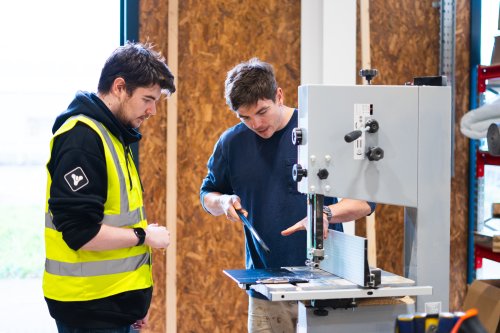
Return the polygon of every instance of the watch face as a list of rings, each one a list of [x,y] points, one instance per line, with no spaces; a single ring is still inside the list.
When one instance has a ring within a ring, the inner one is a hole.
[[[136,246],[142,245],[145,241],[145,238],[146,234],[144,229],[142,228],[134,228],[134,232],[138,239],[138,244],[137,242]]]
[[[138,237],[145,237],[146,234],[144,229],[142,228],[134,228],[135,232]]]

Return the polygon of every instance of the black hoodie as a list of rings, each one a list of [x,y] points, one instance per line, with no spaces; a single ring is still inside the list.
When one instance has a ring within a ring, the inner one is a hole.
[[[53,222],[58,231],[62,232],[63,238],[70,248],[78,250],[99,232],[104,211],[104,206],[107,196],[107,172],[103,144],[98,134],[84,123],[78,123],[74,128],[56,138],[53,145],[50,159],[47,165],[52,181],[50,190],[49,209],[53,216]],[[127,292],[97,300],[81,302],[63,302],[46,299],[52,317],[72,327],[83,328],[111,328],[129,325],[146,315],[151,300],[152,288]],[[96,94],[85,92],[78,92],[66,111],[57,117],[52,129],[54,134],[68,118],[77,115],[85,115],[100,122],[123,143],[129,163],[133,163],[129,153],[129,145],[141,139],[141,135],[137,130],[125,128]],[[64,178],[66,174],[78,167],[82,169],[89,183],[77,191],[73,191]]]

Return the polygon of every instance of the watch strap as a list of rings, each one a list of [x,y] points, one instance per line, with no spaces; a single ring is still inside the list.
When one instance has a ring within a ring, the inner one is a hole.
[[[138,239],[138,243],[135,245],[138,246],[143,245],[145,241],[146,234],[143,228],[142,228],[136,227],[138,228],[133,228],[134,232]]]
[[[330,223],[332,221],[333,215],[331,210],[329,206],[323,206],[323,213],[326,214],[328,222]]]

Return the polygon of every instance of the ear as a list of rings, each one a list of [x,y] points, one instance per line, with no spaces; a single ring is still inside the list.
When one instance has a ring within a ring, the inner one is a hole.
[[[284,100],[284,96],[282,88],[278,87],[277,89],[276,98],[276,102],[279,106],[283,105]]]
[[[125,80],[121,77],[117,77],[113,82],[111,89],[111,91],[115,96],[119,96],[124,93],[126,93],[126,85]]]

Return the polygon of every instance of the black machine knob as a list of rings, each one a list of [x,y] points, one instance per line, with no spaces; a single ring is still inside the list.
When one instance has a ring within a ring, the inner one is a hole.
[[[367,156],[370,161],[378,161],[384,157],[384,152],[382,148],[378,147],[372,147],[368,149]]]
[[[307,177],[307,170],[302,168],[303,167],[299,164],[295,164],[293,167],[292,172],[292,176],[294,180],[294,181],[299,182],[301,181],[303,177]]]
[[[303,134],[303,130],[300,128],[294,128],[292,131],[292,143],[295,145],[300,145],[302,144]]]
[[[360,130],[356,130],[349,133],[344,136],[344,140],[348,143],[352,142],[357,139],[362,135],[362,131]]]
[[[349,133],[344,136],[344,140],[348,143],[349,143],[357,139],[361,136],[363,131],[367,131],[369,133],[376,133],[379,129],[379,125],[377,121],[373,119],[370,119],[366,121],[365,126],[364,128],[360,130],[356,130]]]
[[[365,77],[365,78],[370,86],[371,83],[371,80],[376,76],[378,75],[378,70],[376,69],[361,69],[359,73],[360,76]]]
[[[367,132],[372,133],[376,133],[379,129],[379,125],[377,121],[373,119],[369,119],[365,124],[366,127],[368,127]]]
[[[326,169],[319,169],[319,170],[317,174],[317,176],[320,178],[318,179],[324,180],[328,178],[329,174],[328,170]]]

